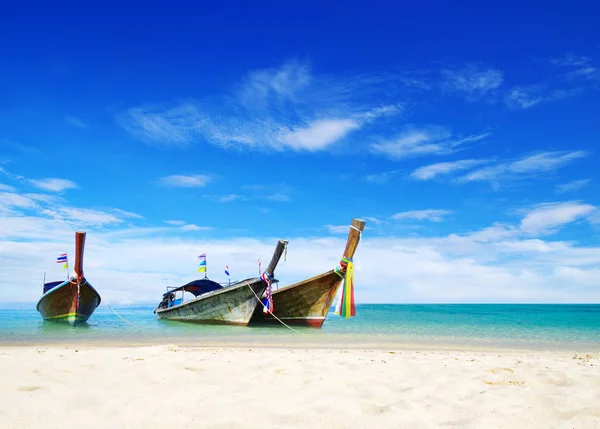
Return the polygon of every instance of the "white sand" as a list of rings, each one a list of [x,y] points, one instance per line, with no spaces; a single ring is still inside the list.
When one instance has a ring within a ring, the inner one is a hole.
[[[600,428],[600,355],[562,352],[490,351],[385,351],[249,348],[183,348],[174,346],[70,348],[44,347],[13,347],[0,349],[0,428],[364,428],[558,428],[563,429]]]

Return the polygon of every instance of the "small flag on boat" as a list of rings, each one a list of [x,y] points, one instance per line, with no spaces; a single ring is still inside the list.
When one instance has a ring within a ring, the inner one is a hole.
[[[205,272],[206,274],[206,253],[202,254],[198,257],[200,261],[198,270],[196,271],[201,272]]]
[[[261,273],[261,263],[260,258],[257,257],[258,262],[259,274]]]
[[[62,254],[58,257],[56,262],[62,264],[64,264],[62,268],[63,272],[66,269],[68,269],[68,260],[66,252],[65,254]]]
[[[228,277],[230,274],[228,269],[228,265],[226,265],[225,269],[225,273]]]

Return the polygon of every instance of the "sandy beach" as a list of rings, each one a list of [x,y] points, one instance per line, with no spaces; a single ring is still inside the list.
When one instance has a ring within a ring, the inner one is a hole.
[[[534,351],[426,350],[336,350],[295,348],[200,348],[163,345],[142,347],[8,347],[0,350],[0,419],[2,428],[165,428],[264,428],[268,427],[313,428],[595,428],[600,427],[600,354],[594,353]]]

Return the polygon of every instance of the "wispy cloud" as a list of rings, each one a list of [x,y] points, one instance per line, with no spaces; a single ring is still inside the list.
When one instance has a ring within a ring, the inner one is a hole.
[[[68,189],[74,189],[78,188],[77,184],[71,180],[55,178],[48,178],[44,179],[31,179],[30,182],[32,184],[36,187],[43,190],[54,192],[61,192]]]
[[[84,121],[79,118],[75,117],[76,116],[67,115],[65,118],[66,122],[70,125],[81,129],[86,129],[89,125]]]
[[[38,205],[34,200],[28,197],[20,195],[15,193],[7,192],[0,192],[0,207],[9,208],[21,208],[26,209],[34,208]]]
[[[424,166],[417,169],[411,173],[411,177],[420,180],[429,180],[440,175],[445,175],[468,169],[481,164],[489,162],[488,160],[483,160],[469,159],[467,160],[462,160],[450,162],[445,162]]]
[[[572,53],[569,53],[564,56],[557,58],[551,58],[550,61],[552,64],[563,67],[579,67],[587,65],[590,61],[590,58],[581,55],[577,55]]]
[[[164,223],[166,223],[170,225],[177,226],[182,226],[186,224],[186,222],[181,220],[165,220]]]
[[[369,222],[374,224],[379,225],[384,223],[384,221],[376,217],[365,217],[364,219]]]
[[[527,109],[535,106],[541,103],[564,99],[579,94],[582,90],[581,88],[559,89],[549,90],[543,85],[529,85],[527,86],[517,86],[510,89],[505,97],[505,101],[508,107],[515,109]]]
[[[174,175],[162,177],[160,180],[161,183],[168,186],[189,188],[200,187],[204,187],[211,180],[211,176],[195,174],[197,175]]]
[[[574,160],[587,156],[589,154],[584,151],[574,151],[570,152],[562,151],[556,151],[552,152],[543,152],[526,157],[515,161],[495,164],[491,166],[478,169],[462,177],[460,181],[466,182],[473,181],[496,181],[502,179],[525,177],[559,169]]]
[[[567,77],[572,80],[577,79],[581,79],[593,81],[600,81],[600,66],[594,63],[591,58],[584,56],[571,53],[563,57],[550,59],[551,64],[567,69]]]
[[[245,185],[241,187],[244,193],[233,193],[221,195],[204,195],[204,197],[216,202],[223,203],[228,203],[236,201],[241,201],[245,202],[262,200],[263,201],[286,202],[293,201],[290,194],[294,191],[292,188],[284,184],[268,185]]]
[[[40,214],[54,219],[91,226],[103,226],[109,224],[114,224],[123,222],[122,220],[113,214],[97,210],[84,208],[62,207],[54,207],[56,208],[42,210]]]
[[[265,107],[273,97],[285,100],[289,99],[294,100],[299,97],[302,89],[308,87],[313,79],[312,73],[308,64],[297,60],[292,60],[285,63],[279,68],[264,69],[252,71],[245,77],[238,93],[241,102],[251,108],[255,108],[257,105]]]
[[[15,188],[9,185],[8,185],[1,183],[0,184],[0,191],[14,192],[15,190]]]
[[[539,205],[532,209],[525,212],[525,217],[521,220],[520,229],[522,232],[535,235],[548,234],[552,233],[562,226],[579,220],[584,218],[597,210],[595,206],[574,201],[553,203],[547,203]]]
[[[11,140],[5,139],[0,138],[0,146],[9,148],[14,149],[25,154],[32,155],[38,155],[42,152],[37,148],[21,144]]]
[[[587,156],[589,154],[584,151],[572,151],[570,152],[544,152],[536,154],[514,162],[509,165],[509,170],[516,173],[535,173],[543,171],[548,171],[556,169],[574,160]]]
[[[362,284],[356,298],[359,302],[599,302],[600,292],[597,287],[600,261],[600,247],[578,245],[575,241],[556,241],[536,237],[580,221],[591,222],[598,211],[581,202],[540,204],[526,209],[514,224],[495,223],[469,233],[422,237],[400,237],[389,234],[364,237],[355,256],[357,283]],[[155,301],[157,288],[149,288],[148,284],[183,284],[189,280],[189,264],[197,255],[197,226],[176,220],[173,226],[142,228],[114,222],[90,229],[86,245],[88,272],[103,289],[103,298],[110,303]],[[26,301],[35,303],[39,296],[39,290],[25,287],[17,297],[10,286],[12,279],[17,278],[28,284],[34,284],[39,272],[48,271],[51,276],[63,275],[52,256],[73,246],[73,230],[76,225],[42,216],[30,216],[27,207],[2,217],[0,259],[5,263],[0,271],[0,302]],[[345,244],[348,226],[331,225],[331,236],[314,238],[292,237],[293,246],[277,268],[283,286],[331,269],[339,260],[339,253]],[[274,239],[262,239],[255,236],[230,236],[214,239],[207,235],[202,241],[202,248],[210,252],[214,266],[230,265],[238,279],[256,272],[256,255],[264,261],[272,254]],[[127,270],[115,269],[114,260],[127,260]],[[165,270],[165,254],[170,256]]]
[[[14,174],[2,167],[0,167],[0,172],[12,180],[35,186],[36,188],[52,192],[61,192],[68,189],[74,189],[78,188],[77,184],[71,180],[55,178],[31,179],[20,175]]]
[[[556,193],[560,193],[571,192],[576,191],[584,187],[588,184],[589,184],[591,180],[589,179],[583,179],[581,180],[573,180],[569,182],[562,184],[557,185],[556,188]]]
[[[274,193],[276,194],[272,194],[263,196],[265,200],[280,202],[290,202],[291,198],[288,194],[284,193]]]
[[[349,228],[348,225],[331,225],[329,224],[324,226],[328,231],[331,234],[340,234],[347,233]]]
[[[291,61],[283,64],[280,68],[251,71],[233,93],[211,97],[207,102],[185,101],[172,107],[158,106],[133,107],[119,114],[117,120],[130,134],[150,144],[183,147],[196,143],[206,142],[226,148],[265,148],[274,150],[315,151],[326,149],[353,133],[380,119],[401,113],[402,107],[396,103],[364,104],[364,99],[358,100],[352,93],[357,83],[333,82],[323,77],[314,75],[306,64],[298,61]],[[367,80],[364,85],[374,85]]]
[[[226,195],[225,195],[217,197],[217,200],[222,203],[229,202],[245,198],[241,195],[237,194],[228,194]]]
[[[127,218],[142,219],[145,217],[136,213],[131,212],[119,209],[112,209],[112,211],[122,216]]]
[[[488,68],[484,69],[472,64],[462,69],[450,70],[448,69],[441,71],[444,78],[443,89],[452,92],[461,93],[465,95],[467,101],[472,102],[480,100],[493,94],[502,85],[504,78],[504,74],[501,70]]]
[[[369,182],[379,184],[383,184],[389,182],[389,181],[400,173],[400,170],[391,170],[393,171],[388,171],[384,172],[371,174],[366,176],[365,180]]]
[[[198,226],[194,224],[188,224],[181,227],[181,230],[186,231],[205,231],[212,230],[212,228],[210,227],[202,226]]]
[[[434,222],[442,222],[446,216],[450,215],[452,211],[440,209],[428,209],[426,210],[422,210],[408,211],[395,214],[392,217],[393,220],[426,220]]]
[[[454,137],[450,131],[443,127],[432,127],[423,128],[413,128],[406,131],[395,138],[377,143],[371,145],[371,151],[377,153],[385,155],[393,159],[398,159],[430,155],[447,155],[461,150],[465,144],[481,141],[490,135],[490,133],[485,133],[472,135],[465,137]]]
[[[281,142],[292,149],[312,151],[323,149],[344,137],[350,132],[359,128],[360,124],[357,120],[351,119],[329,119],[327,120],[320,120],[309,123],[307,127],[298,129],[282,134],[281,138]]]

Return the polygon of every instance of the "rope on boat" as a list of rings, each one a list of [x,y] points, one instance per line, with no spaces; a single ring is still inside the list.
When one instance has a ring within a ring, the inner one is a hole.
[[[108,307],[120,318],[132,326],[137,328],[137,326],[123,317],[118,313],[107,303]]]
[[[261,300],[254,291],[247,281],[245,281],[246,284],[258,301],[263,307],[267,309],[268,313],[270,314],[278,321],[283,325],[289,329],[299,334],[303,335],[303,333],[291,327],[281,320],[271,312],[271,310],[266,307],[262,302]]]

